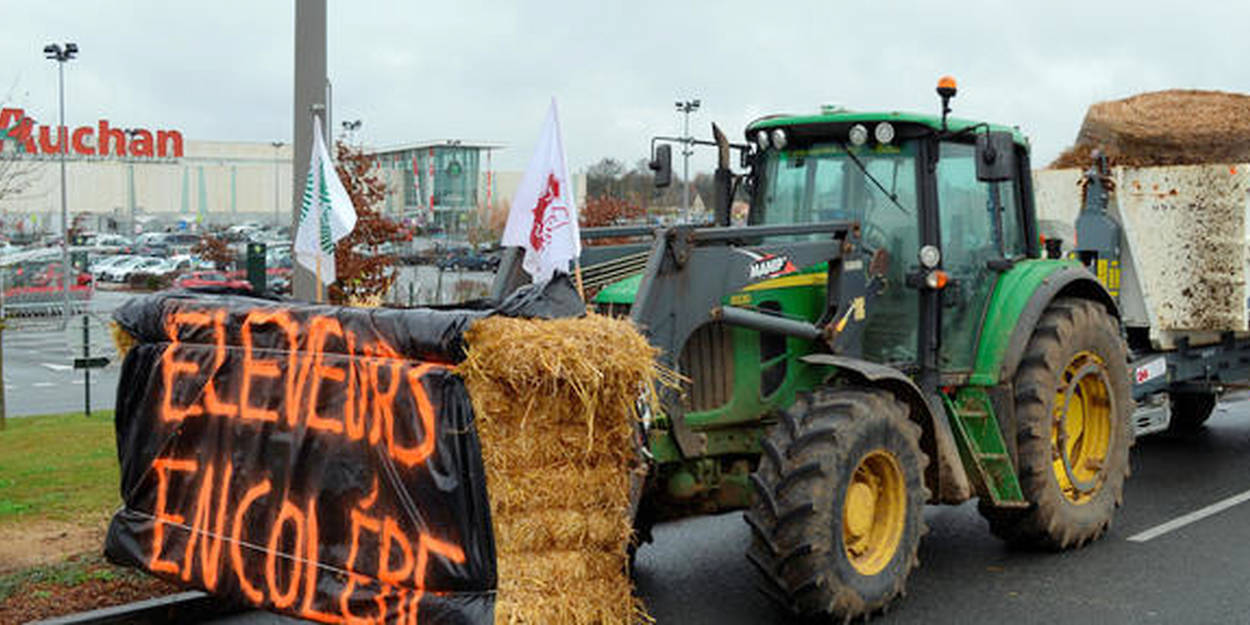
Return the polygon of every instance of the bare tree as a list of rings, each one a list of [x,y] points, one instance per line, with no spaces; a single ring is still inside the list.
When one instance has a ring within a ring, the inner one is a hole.
[[[18,139],[23,120],[13,120],[11,127],[0,129],[0,201],[24,194],[39,180],[43,163],[33,154],[26,153],[23,142]],[[0,108],[9,108],[14,106],[14,94],[18,85],[15,80],[0,101]]]

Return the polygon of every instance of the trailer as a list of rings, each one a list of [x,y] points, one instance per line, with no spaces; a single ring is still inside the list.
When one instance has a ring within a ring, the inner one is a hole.
[[[1250,313],[1247,292],[1250,258],[1247,231],[1247,165],[1237,164],[1208,164],[1147,167],[1110,167],[1105,156],[1097,155],[1089,169],[1042,170],[1034,173],[1039,226],[1051,256],[1077,259],[1091,271],[1117,302],[1130,351],[1133,397],[1138,406],[1133,418],[1136,435],[1167,431],[1181,433],[1196,430],[1209,418],[1220,395],[1230,388],[1244,387],[1250,379]]]

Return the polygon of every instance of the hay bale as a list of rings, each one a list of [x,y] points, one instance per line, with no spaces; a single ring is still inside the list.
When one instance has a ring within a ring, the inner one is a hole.
[[[495,622],[513,625],[623,625],[648,619],[635,598],[626,569],[626,547],[633,531],[628,517],[630,473],[639,463],[635,440],[638,400],[655,402],[655,381],[670,379],[660,374],[654,350],[629,322],[591,314],[579,319],[529,320],[493,317],[477,321],[466,334],[467,356],[459,368],[473,404],[481,443],[496,539],[499,582]]]
[[[1093,148],[1101,148],[1114,165],[1137,167],[1146,166],[1250,162],[1250,95],[1204,90],[1167,90],[1141,94],[1120,100],[1095,103],[1088,110],[1074,146],[1063,153],[1051,163],[1050,168],[1087,167],[1091,161],[1089,154]]]

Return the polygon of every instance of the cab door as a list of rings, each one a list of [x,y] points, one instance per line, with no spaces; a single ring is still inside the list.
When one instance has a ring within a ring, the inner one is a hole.
[[[975,147],[971,144],[942,142],[936,172],[938,193],[939,225],[943,268],[949,275],[949,283],[941,293],[941,326],[938,368],[943,372],[971,372],[985,311],[1000,271],[1010,266],[1009,260],[1025,254],[1016,180],[992,183],[977,181],[976,174]]]

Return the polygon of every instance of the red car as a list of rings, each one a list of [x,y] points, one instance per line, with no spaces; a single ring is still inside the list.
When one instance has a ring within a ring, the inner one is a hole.
[[[246,280],[229,278],[224,272],[216,271],[194,271],[183,274],[176,280],[175,286],[183,288],[221,287],[244,290],[252,290],[252,285]]]

